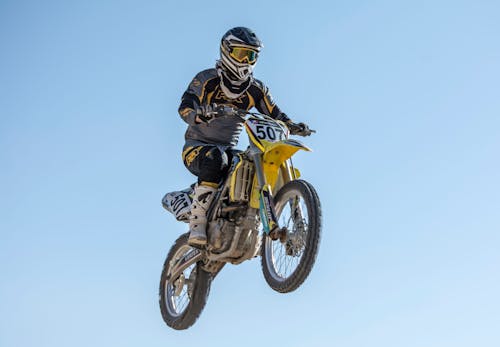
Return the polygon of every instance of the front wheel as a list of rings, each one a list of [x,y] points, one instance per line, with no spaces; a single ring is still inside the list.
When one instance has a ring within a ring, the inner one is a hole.
[[[285,293],[293,291],[299,287],[308,276],[314,264],[319,247],[321,228],[321,208],[318,196],[313,186],[304,180],[295,180],[288,183],[281,188],[274,199],[276,214],[278,218],[280,227],[285,227],[287,231],[286,239],[273,241],[270,237],[266,237],[263,245],[261,263],[264,276],[270,287],[278,292]]]
[[[200,262],[193,264],[187,268],[176,278],[169,278],[172,267],[193,249],[187,243],[188,237],[188,233],[179,237],[170,250],[163,267],[159,289],[159,302],[162,316],[166,324],[172,328],[178,330],[186,329],[193,325],[204,308],[209,292],[211,280],[211,274],[203,270]]]

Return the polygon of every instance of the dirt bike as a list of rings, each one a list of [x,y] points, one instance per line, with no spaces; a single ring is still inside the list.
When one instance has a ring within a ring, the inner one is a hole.
[[[240,110],[228,116],[240,117],[249,138],[249,147],[244,151],[233,150],[233,158],[226,179],[220,186],[207,213],[208,223],[207,230],[208,244],[202,248],[190,247],[187,242],[189,233],[181,235],[172,246],[164,263],[159,289],[159,301],[162,317],[167,325],[178,330],[186,329],[194,323],[202,312],[208,297],[211,282],[226,263],[237,264],[261,255],[261,265],[265,280],[272,289],[282,293],[290,292],[298,288],[308,276],[314,264],[318,250],[321,230],[321,205],[317,194],[312,184],[300,179],[300,171],[292,165],[291,157],[299,150],[311,151],[308,147],[296,140],[289,138],[289,130],[284,123],[262,114]],[[193,186],[185,190],[166,194],[162,201],[164,207],[175,215],[178,220],[188,222]],[[315,131],[307,129],[305,136]]]

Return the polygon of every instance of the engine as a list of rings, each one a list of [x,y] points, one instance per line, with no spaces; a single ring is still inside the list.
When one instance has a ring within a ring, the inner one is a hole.
[[[211,260],[229,262],[234,264],[238,264],[257,255],[260,248],[261,239],[258,231],[259,219],[256,209],[249,208],[246,215],[239,218],[235,221],[230,221],[221,219],[211,222],[208,229],[210,255],[207,256]]]

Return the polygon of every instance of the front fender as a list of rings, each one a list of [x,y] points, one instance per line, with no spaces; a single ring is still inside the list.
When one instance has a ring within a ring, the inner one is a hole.
[[[312,151],[311,149],[299,141],[292,139],[288,139],[277,142],[271,143],[264,148],[263,161],[265,165],[266,161],[269,165],[276,165],[279,167],[284,161],[288,159],[292,156],[299,150]]]
[[[298,150],[312,151],[309,147],[294,139],[287,139],[278,142],[266,143],[264,148],[262,164],[263,172],[266,179],[266,183],[270,185],[271,189],[271,194],[274,189],[279,175],[279,171],[285,161],[292,157]],[[255,177],[254,181],[252,194],[250,202],[251,207],[255,208],[259,208],[259,190],[257,189],[258,185]]]

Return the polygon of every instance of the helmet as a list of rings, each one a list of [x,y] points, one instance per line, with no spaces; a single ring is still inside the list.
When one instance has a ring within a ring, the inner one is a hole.
[[[252,74],[253,68],[256,63],[260,50],[263,46],[261,42],[252,30],[245,27],[235,27],[225,33],[221,40],[220,51],[221,58],[220,62],[223,68],[230,79],[236,81],[246,81]]]

